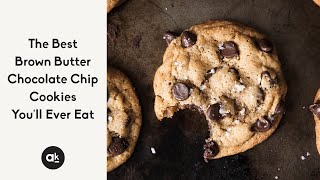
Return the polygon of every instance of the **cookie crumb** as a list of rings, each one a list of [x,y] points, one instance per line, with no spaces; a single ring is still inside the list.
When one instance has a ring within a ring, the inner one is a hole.
[[[278,179],[280,177],[276,176],[275,175],[275,179]]]
[[[306,158],[303,156],[301,156],[301,160],[305,160]]]
[[[280,168],[278,168],[278,171],[280,171]]]
[[[152,154],[156,154],[156,152],[154,148],[152,146],[151,148],[151,152]]]
[[[306,156],[310,156],[311,155],[308,151],[306,154]]]

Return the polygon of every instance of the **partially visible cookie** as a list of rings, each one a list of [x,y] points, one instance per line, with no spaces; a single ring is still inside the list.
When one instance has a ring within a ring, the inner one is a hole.
[[[319,153],[320,155],[320,88],[319,88],[316,95],[314,100],[314,104],[309,107],[310,111],[313,113],[315,122],[316,141],[316,145]]]
[[[107,13],[109,13],[112,9],[120,4],[120,3],[124,1],[125,0],[107,0]]]
[[[214,159],[239,153],[247,150],[267,139],[275,130],[282,116],[285,112],[284,103],[287,87],[274,46],[264,35],[248,27],[236,23],[225,21],[212,21],[194,26],[184,31],[179,37],[168,31],[163,38],[169,44],[163,57],[163,63],[156,72],[154,80],[155,104],[155,112],[158,119],[171,118],[173,114],[181,109],[197,109],[205,115],[208,123],[209,135],[204,146],[204,159]]]
[[[319,6],[320,6],[320,0],[312,0]]]
[[[116,69],[108,67],[107,78],[108,88],[107,101],[107,167],[107,171],[109,172],[116,168],[125,162],[131,156],[133,152],[138,138],[142,122],[141,111],[138,98],[137,97],[134,89],[130,81],[123,73]]]

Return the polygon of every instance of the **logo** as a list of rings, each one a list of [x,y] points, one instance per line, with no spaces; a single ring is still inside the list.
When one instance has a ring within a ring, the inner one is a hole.
[[[51,147],[46,148],[43,152],[41,157],[43,165],[49,169],[56,169],[60,168],[63,164],[65,159],[64,153],[59,147],[53,146],[49,146]]]

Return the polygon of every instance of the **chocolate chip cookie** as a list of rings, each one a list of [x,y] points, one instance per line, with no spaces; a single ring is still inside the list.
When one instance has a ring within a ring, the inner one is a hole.
[[[132,154],[134,150],[139,134],[142,122],[140,105],[134,89],[131,83],[127,77],[123,73],[116,69],[108,67],[107,78],[108,88],[107,97],[107,163],[107,170],[108,172],[116,168],[125,162]]]
[[[170,32],[166,32],[163,38],[169,44],[163,56],[163,63],[156,72],[154,80],[155,104],[155,112],[158,119],[171,118],[176,111],[189,108],[196,109],[204,114],[208,123],[209,135],[204,146],[204,159],[214,159],[239,153],[247,150],[267,139],[275,130],[285,112],[284,101],[287,90],[287,86],[281,70],[281,66],[274,46],[264,35],[248,27],[236,23],[225,21],[213,21],[194,26],[184,31],[179,37]]]
[[[316,141],[316,145],[319,153],[320,155],[320,88],[319,88],[316,95],[314,100],[314,104],[309,107],[310,111],[313,113],[315,122]]]
[[[319,6],[320,6],[320,0],[312,0]]]
[[[107,13],[109,13],[112,9],[120,4],[120,3],[124,1],[125,0],[107,0]]]

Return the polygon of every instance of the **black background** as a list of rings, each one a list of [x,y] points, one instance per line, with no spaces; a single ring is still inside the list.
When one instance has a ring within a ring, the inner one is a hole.
[[[142,108],[143,124],[136,148],[131,158],[124,164],[108,174],[108,179],[275,179],[275,175],[280,179],[298,180],[311,179],[320,179],[320,157],[316,150],[313,118],[311,113],[305,107],[312,103],[316,91],[320,84],[319,76],[320,46],[320,9],[310,0],[152,0],[128,0],[108,14],[109,33],[108,42],[108,65],[117,67],[126,73],[136,88]],[[206,133],[206,120],[196,113],[188,111],[178,112],[173,119],[166,119],[162,122],[157,121],[153,110],[154,96],[152,85],[155,71],[162,63],[162,56],[167,44],[162,39],[163,32],[170,30],[179,32],[196,24],[214,19],[232,20],[252,27],[263,33],[267,34],[276,46],[278,53],[288,85],[288,91],[286,102],[288,109],[277,130],[268,140],[248,151],[240,154],[204,163],[202,156],[202,147]],[[156,148],[156,155],[151,154],[150,147]],[[305,160],[301,160],[301,156],[305,156]],[[306,156],[307,152],[312,155]]]

